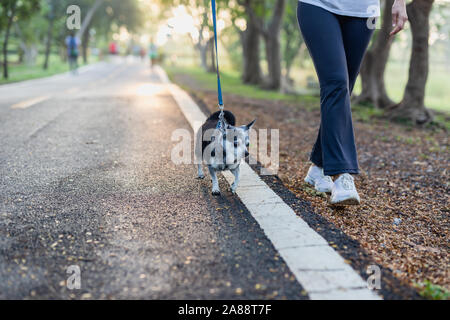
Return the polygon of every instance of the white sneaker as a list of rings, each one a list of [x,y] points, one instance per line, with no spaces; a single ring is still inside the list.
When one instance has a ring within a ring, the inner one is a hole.
[[[332,188],[332,192],[330,200],[330,203],[334,205],[360,205],[360,198],[354,183],[354,179],[349,173],[345,173],[341,175],[336,179],[334,183]]]
[[[311,165],[305,178],[304,181],[315,187],[316,190],[320,192],[330,193],[332,191],[333,183],[333,182],[330,176],[325,176],[322,168],[320,168],[314,165]]]

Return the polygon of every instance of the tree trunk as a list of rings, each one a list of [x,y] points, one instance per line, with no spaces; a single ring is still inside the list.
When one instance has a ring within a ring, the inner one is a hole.
[[[82,51],[83,63],[86,64],[88,63],[88,51],[90,36],[90,29],[88,28],[84,34],[84,36],[82,42]]]
[[[268,76],[267,83],[263,86],[267,89],[271,89],[276,90],[280,88],[281,82],[281,59],[280,48],[279,35],[273,34],[269,33],[263,37],[265,41],[265,46],[266,58],[268,66]]]
[[[54,2],[50,1],[49,23],[47,34],[47,39],[45,55],[45,59],[43,67],[44,71],[48,69],[49,59],[51,49],[51,45],[53,37],[54,14]]]
[[[206,10],[202,15],[202,21],[201,25],[198,30],[199,37],[196,42],[195,39],[194,39],[191,34],[191,40],[195,48],[199,51],[200,55],[200,58],[201,66],[205,72],[209,70],[208,65],[208,42],[207,40],[205,44],[204,33],[204,32],[208,26],[209,22],[207,12],[206,14]]]
[[[11,15],[8,19],[7,25],[6,28],[4,41],[3,46],[3,58],[4,56],[3,63],[3,76],[6,80],[8,77],[8,63],[7,52],[8,44],[11,28],[15,14],[17,5],[17,0],[15,0],[11,5]]]
[[[88,31],[92,19],[95,13],[100,6],[104,1],[105,0],[96,0],[96,1],[93,6],[89,9],[86,15],[83,20],[83,22],[79,31],[77,32],[76,37],[80,39],[83,38],[84,34]]]
[[[284,0],[277,0],[272,18],[270,23],[263,35],[265,42],[266,59],[268,66],[268,83],[264,86],[268,89],[276,90],[280,89],[281,83],[281,60],[280,39],[280,35],[281,27],[286,1]]]
[[[196,45],[196,46],[200,53],[201,63],[202,68],[206,71],[208,70],[207,59],[208,49],[207,51],[207,46],[203,45],[200,44],[200,43]]]
[[[26,65],[30,66],[34,66],[36,63],[37,58],[38,54],[38,49],[36,45],[34,44],[32,44],[26,47],[25,56],[25,61]]]
[[[389,97],[386,90],[384,78],[385,71],[393,39],[389,34],[392,28],[392,7],[394,0],[386,0],[384,5],[383,20],[382,26],[377,35],[371,47],[366,53],[361,67],[360,74],[362,82],[362,93],[354,99],[353,103],[373,103],[376,108],[386,108],[392,106],[394,103]]]
[[[25,53],[23,49],[21,48],[19,48],[18,51],[18,64],[22,64],[24,61],[24,57]]]
[[[212,37],[208,40],[207,45],[207,50],[209,51],[210,55],[210,63],[207,68],[208,72],[210,72],[215,73],[216,71],[215,51],[215,46],[214,37]]]
[[[292,17],[287,21],[285,21],[283,27],[285,39],[285,43],[283,56],[285,72],[284,79],[282,83],[282,92],[291,92],[295,90],[293,90],[294,80],[290,77],[292,67],[296,57],[297,57],[300,52],[300,49],[303,43],[303,38],[299,35],[298,30],[298,26],[292,27],[292,24],[297,24],[297,19],[295,14],[295,21],[293,21]]]
[[[240,31],[239,33],[243,51],[243,66],[242,79],[243,83],[250,84],[254,84],[258,85],[262,83],[262,76],[260,64],[260,37],[258,29],[252,15],[247,14],[247,27],[245,31]]]
[[[280,41],[279,41],[282,22],[286,1],[287,0],[277,0],[268,26],[264,26],[264,19],[256,17],[256,15],[252,6],[250,0],[246,0],[245,5],[249,15],[256,23],[259,33],[261,33],[265,42],[266,59],[268,66],[268,76],[267,81],[263,84],[263,88],[276,90],[280,89],[281,83],[281,64]]]
[[[388,110],[388,114],[391,118],[398,119],[407,119],[412,121],[417,124],[423,124],[433,120],[433,114],[424,106],[425,93],[425,89],[427,81],[429,68],[429,18],[434,0],[415,0],[406,6],[411,26],[412,36],[412,51],[409,72],[409,78],[405,90],[403,99],[399,104]]]

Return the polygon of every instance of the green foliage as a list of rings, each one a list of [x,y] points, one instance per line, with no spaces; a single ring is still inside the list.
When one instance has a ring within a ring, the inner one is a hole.
[[[361,104],[353,104],[352,107],[352,112],[355,118],[360,121],[362,122],[369,123],[373,118],[382,116],[383,112],[382,110],[376,109],[372,106],[369,106]]]
[[[301,46],[304,43],[303,38],[299,30],[297,19],[297,12],[295,6],[291,6],[287,5],[286,10],[282,26],[282,38],[283,46],[282,44],[284,63],[285,61],[285,67],[288,71],[292,65],[294,60],[298,54]]]
[[[222,70],[221,74],[225,103],[226,101],[226,96],[230,94],[249,98],[267,100],[291,102],[301,102],[303,108],[310,110],[319,108],[320,104],[320,98],[316,96],[308,94],[294,95],[278,92],[266,90],[256,86],[242,84],[239,71]],[[177,75],[188,75],[195,83],[192,87],[199,87],[203,89],[214,91],[216,90],[216,75],[194,67],[187,67],[165,66],[166,71],[172,79]],[[376,109],[371,105],[355,104],[352,107],[353,118],[361,122],[369,123],[376,119],[382,119],[384,110]],[[450,121],[447,115],[437,114],[434,122],[431,123],[427,126],[434,126],[439,130],[450,130]],[[412,145],[419,143],[416,139],[408,138],[396,137],[397,141]],[[399,122],[407,127],[413,127],[410,122]],[[378,137],[383,141],[387,141],[385,137]],[[389,122],[386,122],[387,127]]]
[[[239,36],[235,31],[233,27],[229,27],[222,31],[221,37],[222,43],[227,43],[227,51],[230,57],[230,62],[232,70],[238,71],[242,70],[243,66],[243,56],[241,44]]]
[[[419,289],[419,294],[423,297],[427,299],[436,300],[449,300],[450,298],[450,292],[443,287],[434,284],[427,280],[422,283],[416,285]]]
[[[14,64],[9,67],[10,71],[10,77],[7,79],[0,79],[0,85],[3,84],[21,81],[33,79],[50,76],[56,74],[69,71],[69,67],[67,62],[62,61],[58,55],[52,54],[50,57],[50,62],[48,70],[43,70],[41,66],[44,60],[44,55],[39,55],[36,62],[37,62],[34,66],[30,66],[23,64]],[[91,63],[97,62],[97,59],[91,59]]]
[[[0,3],[0,30],[4,30],[6,27],[9,19],[12,17],[13,21],[18,19],[25,20],[27,19],[37,11],[39,10],[40,4],[40,0],[2,0]]]
[[[144,16],[137,0],[126,1],[120,0],[105,0],[103,4],[97,12],[93,20],[92,25],[98,33],[104,36],[109,36],[111,32],[116,31],[122,26],[126,27],[129,32],[135,32],[144,23]]]
[[[294,101],[299,97],[292,95],[288,95],[273,91],[264,90],[258,87],[250,85],[242,84],[239,73],[230,71],[221,71],[222,87],[226,99],[226,94],[231,94],[251,98],[273,100]],[[167,66],[166,69],[170,77],[172,77],[177,74],[188,74],[203,88],[211,90],[216,90],[216,74],[206,72],[201,69],[192,67],[183,67],[185,68]]]

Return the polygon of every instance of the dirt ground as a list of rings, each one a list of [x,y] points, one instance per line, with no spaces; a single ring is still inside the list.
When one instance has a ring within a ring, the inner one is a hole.
[[[225,94],[226,108],[235,114],[239,124],[245,124],[257,117],[255,128],[280,129],[280,163],[278,175],[286,186],[298,196],[311,202],[315,211],[323,216],[352,238],[358,241],[380,266],[390,268],[396,277],[414,286],[427,280],[450,290],[449,268],[450,264],[449,249],[450,210],[449,205],[449,134],[444,131],[408,127],[381,119],[373,119],[369,122],[355,121],[355,130],[361,173],[355,180],[362,199],[362,205],[338,209],[328,206],[327,195],[318,193],[303,181],[310,164],[308,160],[313,143],[315,141],[320,120],[320,113],[317,103],[306,103],[298,104],[275,101],[256,100]],[[205,91],[186,75],[176,75],[175,81],[193,93],[206,104],[211,111],[217,111],[217,97],[215,92]]]

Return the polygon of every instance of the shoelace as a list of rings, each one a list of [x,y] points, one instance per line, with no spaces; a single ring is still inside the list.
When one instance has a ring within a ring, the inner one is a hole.
[[[320,180],[320,182],[325,183],[325,182],[332,183],[333,183],[333,181],[331,177],[329,176],[323,176]]]
[[[344,190],[352,190],[354,189],[354,185],[353,178],[349,175],[343,175],[341,179],[341,183]]]

